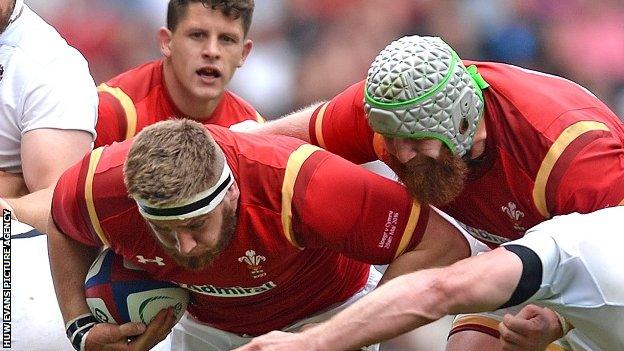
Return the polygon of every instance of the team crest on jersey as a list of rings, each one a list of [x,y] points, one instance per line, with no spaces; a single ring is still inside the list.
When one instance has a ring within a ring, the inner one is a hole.
[[[263,271],[261,263],[266,261],[266,257],[259,255],[258,256],[254,250],[247,250],[244,256],[238,258],[238,262],[245,263],[250,271],[251,276],[254,278],[258,278],[266,276],[266,273]]]
[[[508,215],[512,222],[515,230],[524,232],[527,229],[521,224],[521,220],[525,215],[523,212],[517,209],[517,205],[513,202],[510,202],[506,205],[501,207],[501,209],[504,213]]]
[[[161,257],[157,256],[154,258],[153,259],[147,258],[141,255],[137,255],[136,257],[139,263],[145,264],[150,263],[154,263],[158,265],[159,266],[165,266],[164,259]]]

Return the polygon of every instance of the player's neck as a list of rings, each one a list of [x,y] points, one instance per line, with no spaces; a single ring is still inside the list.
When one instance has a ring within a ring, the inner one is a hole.
[[[171,70],[164,66],[163,73],[165,86],[170,98],[176,107],[185,116],[179,116],[189,118],[203,122],[212,116],[222,97],[222,94],[213,99],[197,98],[190,94],[186,93],[184,88],[176,78]]]

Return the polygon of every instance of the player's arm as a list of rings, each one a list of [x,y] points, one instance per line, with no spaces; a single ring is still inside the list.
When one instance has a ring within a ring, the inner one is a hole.
[[[28,189],[24,180],[22,174],[16,174],[0,171],[0,197],[5,198],[11,198],[20,197],[24,195],[28,194]]]
[[[275,120],[262,124],[242,122],[229,128],[236,131],[266,134],[277,134],[291,136],[319,146],[358,164],[373,161],[377,159],[373,146],[373,132],[368,125],[364,111],[363,96],[365,82],[361,81],[349,87],[327,102],[315,103],[305,108]]]
[[[127,323],[119,326],[105,323],[92,324],[94,320],[86,303],[84,283],[87,272],[102,244],[96,235],[90,233],[90,222],[83,218],[83,210],[86,206],[84,196],[84,169],[90,167],[88,154],[81,162],[68,169],[59,180],[53,198],[51,215],[48,224],[48,247],[51,271],[57,299],[67,330],[74,330],[73,334],[68,336],[74,347],[79,348],[82,341],[85,351],[110,349],[129,350],[146,350],[152,347],[166,336],[175,322],[175,316],[171,310],[162,310],[147,327],[140,323]],[[128,337],[140,336],[128,344]],[[89,333],[75,334],[81,330]]]
[[[310,135],[308,131],[310,120],[316,110],[323,102],[317,102],[298,110],[276,119],[265,122],[246,120],[230,126],[231,130],[239,132],[263,134],[269,134],[284,135],[300,139],[311,143]]]
[[[536,206],[546,219],[556,215],[575,212],[584,213],[592,212],[603,208],[624,204],[624,134],[620,126],[608,126],[604,123],[593,121],[579,121],[567,127],[565,132],[557,137],[540,166],[533,194],[533,199]]]
[[[233,130],[244,132],[251,132],[261,134],[274,134],[290,136],[309,142],[311,141],[308,129],[312,116],[315,111],[323,102],[317,102],[279,118],[265,123],[251,123],[244,121],[230,128]]]
[[[60,232],[51,217],[48,228],[48,251],[51,271],[58,303],[65,323],[73,319],[78,316],[91,313],[86,303],[84,292],[84,281],[89,267],[97,255],[98,248],[93,246],[88,246],[73,239]]]
[[[58,303],[65,323],[66,328],[78,319],[91,314],[86,302],[84,291],[84,282],[88,270],[98,252],[98,248],[85,245],[65,235],[58,230],[51,218],[48,229],[48,247],[51,272]],[[160,311],[148,327],[141,323],[127,323],[119,326],[105,323],[96,324],[80,339],[73,338],[75,348],[83,341],[85,351],[98,350],[115,347],[120,350],[130,350],[131,345],[133,350],[148,350],[165,337],[175,322],[175,317],[171,309]],[[130,343],[128,343],[128,338],[141,335]]]
[[[462,260],[448,267],[430,269],[412,273],[398,277],[388,282],[329,321],[312,330],[304,332],[310,340],[317,340],[319,345],[318,350],[350,349],[388,339],[451,314],[488,311],[517,305],[531,299],[536,299],[542,283],[542,276],[545,269],[543,265],[558,261],[556,255],[550,254],[550,262],[545,263],[535,251],[523,245],[517,245],[512,242],[504,247]],[[546,336],[543,346],[561,336],[559,326],[555,324],[555,328],[550,328],[555,334]],[[369,320],[376,320],[374,324]]]
[[[517,255],[502,248],[460,261],[448,267],[423,270],[398,277],[388,282],[327,321],[300,333],[292,334],[273,332],[262,337],[254,339],[251,343],[237,351],[284,350],[352,350],[389,339],[436,320],[448,314],[492,310],[499,307],[509,300],[517,286],[522,272],[522,264]]]
[[[418,269],[447,265],[470,255],[470,250],[463,235],[435,211],[414,201],[405,188],[396,182],[370,172],[339,157],[309,145],[304,145],[294,152],[289,159],[287,174],[295,177],[294,182],[287,181],[293,190],[285,189],[287,208],[292,214],[292,223],[284,226],[287,230],[287,236],[296,246],[305,247],[328,246],[349,256],[365,262],[380,264],[388,264],[399,256],[401,264],[392,270],[396,275]]]
[[[91,148],[94,135],[97,110],[97,98],[94,81],[89,74],[86,61],[77,53],[66,57],[59,63],[25,83],[27,93],[23,103],[23,113],[19,121],[22,134],[20,147],[23,177],[30,194],[22,197],[7,199],[19,220],[34,227],[40,231],[45,232],[50,209],[50,203],[54,184],[65,169],[78,160]]]
[[[389,281],[343,313],[339,314],[328,323],[309,332],[323,346],[340,344],[335,349],[352,349],[357,346],[366,345],[378,340],[385,340],[436,320],[449,314],[491,310],[496,309],[508,301],[516,289],[522,273],[522,261],[513,253],[501,248],[485,254],[463,260],[446,268],[432,269],[408,274]],[[375,324],[367,323],[371,320],[376,320]],[[348,344],[345,339],[354,339]],[[340,336],[334,335],[340,330]]]
[[[136,117],[136,111],[132,100],[120,88],[114,87],[110,87],[105,84],[98,85],[98,117],[96,127],[97,135],[94,146],[95,148],[106,145],[110,145],[114,142],[121,142],[127,138],[128,130],[134,128]],[[120,100],[126,101],[125,106]]]
[[[84,154],[90,150],[92,141],[92,135],[86,131],[49,129],[36,129],[23,134],[21,148],[21,154],[24,183],[30,193],[20,197],[6,199],[14,210],[17,218],[22,222],[30,225],[42,232],[46,230],[53,190],[57,180],[66,168],[81,158]]]
[[[392,261],[387,267],[379,284],[382,284],[400,275],[423,269],[429,268],[446,266],[473,255],[473,243],[477,241],[466,233],[450,218],[442,216],[437,210],[431,209],[424,233],[420,242],[410,251],[406,252]]]

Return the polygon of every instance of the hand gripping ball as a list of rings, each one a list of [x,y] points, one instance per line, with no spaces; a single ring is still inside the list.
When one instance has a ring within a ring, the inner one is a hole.
[[[102,323],[123,324],[129,322],[141,322],[148,325],[160,310],[173,306],[175,315],[178,321],[186,309],[189,301],[188,291],[170,282],[155,280],[150,277],[147,272],[141,269],[132,263],[126,261],[109,249],[105,249],[94,261],[87,274],[85,281],[85,290],[86,300],[91,312]]]

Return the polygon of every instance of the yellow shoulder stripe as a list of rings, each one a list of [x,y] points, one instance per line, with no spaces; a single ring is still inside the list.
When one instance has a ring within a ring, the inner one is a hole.
[[[282,189],[282,207],[281,220],[284,234],[289,242],[294,246],[300,249],[302,249],[295,239],[292,226],[292,202],[294,191],[295,181],[304,162],[316,151],[321,149],[315,146],[306,144],[300,146],[297,150],[290,154],[287,164]]]
[[[546,188],[547,182],[556,162],[568,146],[579,136],[587,132],[600,130],[605,131],[609,130],[607,126],[601,122],[589,121],[580,121],[571,125],[564,130],[555,141],[550,148],[543,161],[537,174],[533,190],[533,200],[536,207],[544,218],[550,218],[551,216],[547,207],[546,194]]]
[[[125,112],[126,119],[127,123],[127,127],[126,131],[125,140],[132,138],[136,134],[137,120],[137,115],[136,108],[133,101],[121,88],[117,87],[111,87],[103,83],[98,86],[98,91],[106,92],[110,94],[117,99],[120,103]]]
[[[93,195],[93,181],[97,165],[101,156],[103,150],[103,146],[92,151],[90,158],[89,166],[86,177],[85,184],[85,199],[88,212],[92,226],[98,236],[104,245],[110,246],[106,236],[101,226],[95,207]]]
[[[395,259],[402,254],[403,254],[412,237],[419,219],[420,214],[421,204],[415,201],[413,201],[412,205],[409,219],[394,257]]]
[[[324,103],[321,109],[320,109],[315,121],[315,128],[314,128],[318,144],[321,148],[325,148],[325,143],[324,141],[322,129],[324,114],[328,105],[329,105],[329,102],[325,102],[327,103]]]

